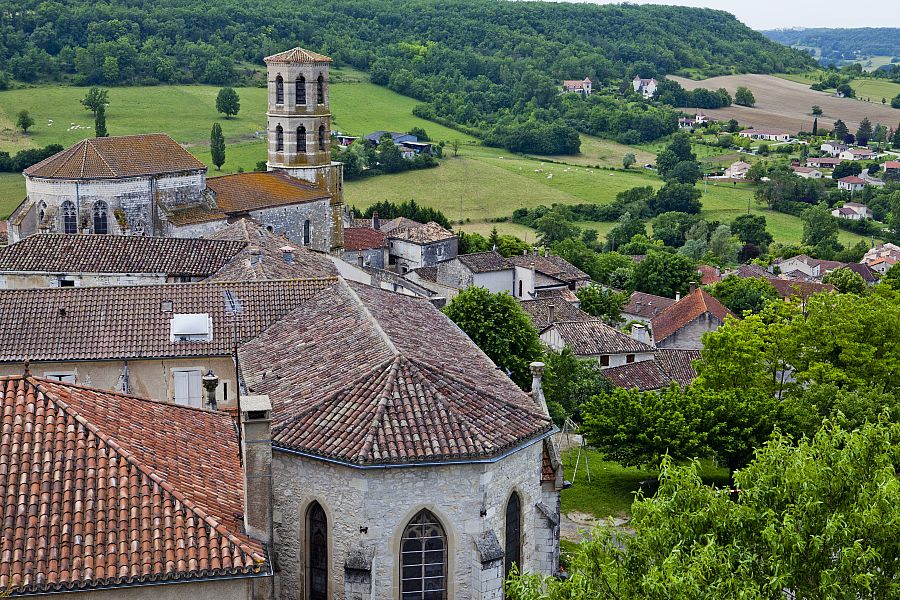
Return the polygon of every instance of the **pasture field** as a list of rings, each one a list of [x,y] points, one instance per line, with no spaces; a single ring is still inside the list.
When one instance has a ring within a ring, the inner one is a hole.
[[[850,80],[850,85],[856,92],[859,100],[870,102],[881,106],[881,98],[886,99],[888,106],[892,98],[900,93],[900,84],[888,80],[880,79],[859,78]],[[811,85],[819,80],[816,72],[797,74],[779,74],[775,76],[791,81]],[[894,109],[898,114],[900,120],[900,110]]]
[[[0,219],[5,219],[21,202],[26,197],[24,177],[18,173],[0,173]]]
[[[632,153],[636,156],[635,170],[643,165],[655,163],[657,150],[650,150],[644,147],[639,148],[620,144],[614,141],[588,135],[581,134],[581,153],[577,155],[564,155],[546,156],[548,160],[563,162],[573,165],[595,166],[619,168],[623,166],[622,160],[625,154]]]
[[[733,94],[738,86],[746,86],[753,92],[757,105],[752,108],[734,105],[725,108],[703,111],[719,120],[737,119],[742,126],[783,129],[792,133],[811,130],[813,122],[811,110],[812,105],[820,105],[825,113],[818,118],[819,126],[831,128],[836,119],[842,119],[854,132],[862,118],[868,117],[873,123],[878,122],[889,124],[900,120],[900,111],[887,105],[880,105],[880,94],[877,104],[846,98],[837,98],[826,92],[820,92],[809,89],[809,83],[794,81],[770,75],[747,74],[718,77],[697,81],[676,77],[671,77],[687,89],[702,87],[714,89],[724,87]]]

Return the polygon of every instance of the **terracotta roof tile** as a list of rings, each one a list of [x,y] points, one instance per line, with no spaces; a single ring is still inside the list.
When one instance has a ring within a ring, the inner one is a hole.
[[[331,199],[329,194],[315,186],[279,172],[249,172],[208,178],[207,187],[214,192],[215,201],[220,210],[229,215],[235,215],[270,207],[296,204]]]
[[[652,347],[629,336],[598,320],[560,322],[554,323],[554,328],[559,334],[566,346],[570,347],[576,355],[587,356],[611,354],[652,352]]]
[[[298,47],[266,57],[263,59],[266,64],[287,64],[300,62],[301,63],[331,63],[332,59],[324,55]]]
[[[420,226],[408,228],[395,228],[387,235],[393,239],[402,240],[417,244],[426,244],[438,242],[456,237],[454,233],[444,228],[435,222],[430,222]]]
[[[166,134],[143,134],[137,135],[86,139],[24,170],[25,176],[55,179],[105,179],[133,177],[192,171],[206,171],[207,167]]]
[[[721,280],[720,270],[718,268],[708,265],[702,264],[697,267],[697,272],[701,275],[701,279],[700,283],[703,285],[709,285],[717,282]]]
[[[683,387],[689,385],[697,376],[692,362],[700,358],[700,352],[696,350],[656,349],[653,360],[642,361],[609,368],[602,371],[603,376],[616,386],[628,389],[636,389],[643,391],[662,389],[674,382]]]
[[[236,434],[230,416],[28,377],[0,378],[2,436],[0,440],[0,501],[3,513],[0,542],[0,587],[16,593],[55,592],[148,582],[252,576],[269,572],[263,545],[241,533],[240,516],[243,512],[243,479]]]
[[[559,296],[554,297],[520,301],[520,305],[525,311],[538,331],[542,331],[551,325],[550,312],[554,312],[553,322],[566,321],[584,321],[595,320],[596,318]]]
[[[814,282],[780,279],[768,279],[780,297],[785,299],[793,297],[797,297],[805,299],[814,294],[822,292],[831,292],[835,291],[834,285]]]
[[[732,312],[700,287],[673,304],[651,320],[654,341],[658,344],[704,313],[708,313],[724,322],[726,316],[734,316]]]
[[[349,227],[344,228],[344,249],[350,251],[357,251],[381,248],[385,247],[386,243],[386,237],[384,233],[367,226]]]
[[[513,384],[448,318],[425,300],[396,294],[368,286],[340,282],[239,350],[245,381],[254,392],[268,394],[273,400],[274,443],[281,447],[356,464],[388,464],[470,459],[494,456],[516,445],[552,431],[552,423],[523,391]],[[283,348],[295,348],[296,352],[284,352]]]
[[[510,269],[514,268],[511,262],[495,251],[487,251],[473,254],[458,255],[457,259],[473,273],[484,273]]]
[[[545,256],[539,255],[533,254],[518,255],[510,257],[509,260],[517,266],[527,268],[533,268],[537,271],[547,276],[555,278],[569,284],[581,281],[590,281],[590,276],[585,273],[561,257],[553,255]]]
[[[674,299],[648,294],[641,292],[633,292],[630,297],[629,302],[620,310],[624,314],[636,316],[646,319],[651,319],[675,303]]]
[[[0,271],[48,272],[59,273],[139,273],[205,277],[222,267],[245,247],[246,243],[239,242],[183,238],[105,235],[36,234],[0,250]]]
[[[396,217],[396,218],[381,222],[379,230],[388,235],[390,235],[396,231],[397,232],[404,230],[422,226],[424,224],[405,217]]]
[[[231,290],[243,306],[243,313],[236,319],[238,340],[250,339],[334,282],[334,278],[268,281],[191,283],[85,288],[54,288],[23,290],[0,290],[0,313],[5,317],[0,333],[0,362],[19,362],[28,359],[46,361],[225,355],[231,354],[233,343],[231,317],[225,313],[223,292]],[[208,313],[212,321],[212,341],[170,341],[172,315],[178,313]],[[172,312],[163,311],[163,301],[172,301]]]

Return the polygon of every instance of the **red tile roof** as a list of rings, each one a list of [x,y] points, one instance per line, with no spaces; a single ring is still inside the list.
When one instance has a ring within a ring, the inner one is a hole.
[[[798,281],[775,278],[769,280],[780,297],[785,299],[796,296],[805,299],[814,294],[822,292],[831,292],[835,291],[834,285],[814,282]]]
[[[324,55],[298,47],[266,57],[263,59],[266,64],[277,64],[306,63],[331,63],[332,59]]]
[[[268,281],[192,283],[83,288],[74,287],[13,290],[0,290],[0,314],[4,318],[0,333],[0,362],[89,360],[96,359],[133,359],[187,356],[226,356],[233,351],[232,319],[225,311],[223,292],[232,290],[244,309],[236,320],[238,341],[250,339],[318,293],[334,283],[335,278]],[[178,313],[207,313],[212,320],[212,341],[171,341],[171,318]],[[163,301],[172,301],[172,312],[163,311]]]
[[[224,212],[229,215],[236,215],[259,209],[318,201],[330,199],[330,195],[312,184],[307,183],[279,172],[248,172],[209,178],[207,182],[208,188],[213,191],[216,204]]]
[[[699,282],[703,285],[709,285],[717,282],[721,280],[720,270],[718,268],[708,265],[702,264],[697,267],[698,272],[701,276],[701,281]]]
[[[36,234],[0,250],[0,271],[46,272],[57,273],[137,273],[203,277],[210,275],[227,263],[247,245],[243,242],[182,238],[106,235]]]
[[[386,237],[384,233],[371,227],[348,227],[344,229],[344,249],[348,251],[357,251],[381,248],[385,247],[386,243]]]
[[[587,356],[614,354],[652,352],[653,348],[610,326],[595,318],[594,320],[584,321],[556,322],[553,327],[560,336],[565,345],[571,348],[576,355]]]
[[[734,316],[732,312],[701,288],[698,288],[675,303],[651,320],[651,324],[654,340],[658,344],[669,337],[704,313],[708,313],[724,322],[726,316]]]
[[[886,161],[883,165],[884,170],[895,169],[900,169],[900,161]]]
[[[360,465],[409,463],[490,458],[529,440],[548,434],[552,429],[551,420],[476,347],[467,336],[429,302],[359,284],[339,283],[240,349],[240,360],[245,381],[252,391],[269,395],[273,403],[273,439],[277,447]]]
[[[631,315],[647,319],[651,319],[675,303],[675,299],[648,294],[641,292],[633,292],[630,297],[629,302],[620,310],[624,314]]]
[[[837,181],[850,184],[866,184],[866,181],[858,177],[854,176],[849,176],[838,179],[840,180]]]
[[[0,378],[3,408],[0,447],[0,501],[3,513],[0,541],[0,588],[17,593],[44,593],[166,581],[252,576],[269,573],[263,545],[242,533],[243,478],[237,437],[230,416],[29,377]]]
[[[602,370],[603,376],[616,386],[628,389],[636,389],[643,391],[662,389],[674,382],[683,387],[689,385],[697,375],[692,363],[700,357],[700,352],[696,350],[656,349],[653,360],[640,361]]]
[[[207,167],[166,134],[144,134],[138,135],[86,139],[24,170],[25,176],[55,179],[110,179],[195,171],[206,171]]]

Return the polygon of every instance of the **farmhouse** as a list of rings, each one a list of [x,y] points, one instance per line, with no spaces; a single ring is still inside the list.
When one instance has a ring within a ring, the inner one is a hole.
[[[555,321],[540,333],[541,340],[551,348],[558,351],[568,347],[577,357],[594,359],[603,368],[616,366],[653,359],[653,349],[646,334],[646,328],[640,327],[637,337],[643,336],[646,341],[642,341],[619,331],[597,319],[590,320],[566,321]]]
[[[564,80],[562,85],[563,89],[563,93],[576,93],[585,96],[592,95],[592,81],[586,77],[582,80]]]
[[[866,160],[875,158],[875,153],[867,148],[849,148],[840,152],[837,156],[843,160]]]
[[[777,142],[785,142],[790,140],[790,134],[782,130],[772,129],[760,129],[750,128],[739,132],[739,136],[757,140],[761,140]]]
[[[656,92],[658,85],[658,81],[654,78],[646,79],[636,75],[632,82],[634,92],[642,95],[646,99],[652,99]]]
[[[838,180],[838,189],[848,191],[852,193],[861,191],[866,187],[867,183],[866,181],[856,176],[847,176]]]
[[[794,174],[801,178],[814,179],[822,179],[823,174],[820,170],[810,167],[791,166],[791,168]]]
[[[872,212],[870,208],[865,205],[853,202],[846,202],[842,207],[832,210],[831,214],[836,217],[851,220],[855,220],[872,219]]]
[[[884,174],[887,175],[891,173],[900,173],[900,161],[887,161],[882,165]]]
[[[736,161],[729,166],[724,175],[726,178],[737,179],[745,179],[747,174],[751,167],[749,163],[742,161]]]
[[[806,167],[817,168],[828,168],[832,169],[843,162],[840,158],[814,157],[809,157],[806,162]]]
[[[832,157],[836,157],[845,151],[849,149],[849,146],[845,144],[836,142],[825,142],[820,146],[820,150],[828,154]]]
[[[701,339],[704,333],[715,330],[724,323],[726,316],[735,316],[716,299],[700,288],[696,288],[687,295],[674,303],[651,320],[651,330],[656,347],[700,350],[703,346]]]

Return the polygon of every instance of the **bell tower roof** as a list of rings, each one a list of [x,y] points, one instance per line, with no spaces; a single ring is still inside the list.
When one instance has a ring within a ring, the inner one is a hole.
[[[298,47],[263,58],[266,64],[285,64],[308,63],[329,63],[333,62],[330,57]]]

